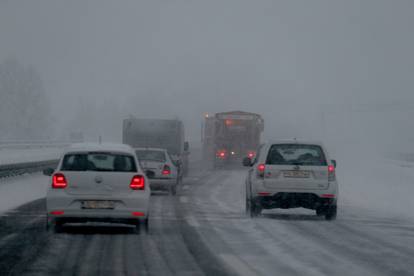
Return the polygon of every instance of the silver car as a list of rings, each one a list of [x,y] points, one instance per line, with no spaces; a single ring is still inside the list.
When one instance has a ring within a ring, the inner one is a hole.
[[[153,190],[165,190],[170,192],[170,194],[175,195],[177,190],[177,187],[180,181],[180,174],[178,169],[171,157],[165,149],[155,148],[135,148],[136,154],[140,162],[141,166],[149,179],[151,188]]]
[[[76,144],[65,151],[56,170],[47,169],[44,173],[52,176],[51,185],[47,193],[47,207],[48,225],[52,224],[56,231],[60,231],[64,223],[93,221],[102,222],[114,222],[132,224],[138,227],[141,222],[148,228],[150,190],[148,180],[140,166],[133,149],[126,145],[110,144]]]
[[[330,159],[325,147],[320,143],[292,140],[267,143],[261,146],[255,159],[252,160],[248,158],[243,161],[244,165],[251,167],[246,180],[246,212],[252,216],[256,216],[260,214],[263,209],[267,209],[280,208],[284,209],[300,207],[315,210],[317,215],[324,216],[328,220],[332,220],[336,218],[337,211],[338,189],[338,185],[336,177],[336,161]]]

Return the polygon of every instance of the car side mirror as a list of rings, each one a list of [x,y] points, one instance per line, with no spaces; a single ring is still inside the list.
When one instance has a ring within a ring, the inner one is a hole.
[[[55,170],[52,168],[47,168],[43,170],[43,174],[47,176],[52,176]]]
[[[337,161],[335,160],[331,160],[331,161],[335,168],[337,167]]]
[[[251,167],[252,165],[252,161],[249,157],[245,157],[243,160],[243,166],[247,167]]]

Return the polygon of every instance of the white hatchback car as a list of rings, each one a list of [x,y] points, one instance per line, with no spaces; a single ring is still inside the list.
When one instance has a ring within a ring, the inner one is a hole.
[[[328,220],[332,220],[336,218],[337,211],[338,189],[338,185],[335,172],[336,168],[336,161],[329,159],[329,155],[321,143],[317,143],[294,140],[264,143],[258,151],[255,161],[247,158],[243,161],[243,165],[251,167],[246,180],[246,212],[253,217],[259,215],[263,209],[267,209],[280,208],[284,209],[300,207],[315,210],[317,215],[324,216]]]
[[[71,222],[86,222],[90,221],[105,222],[115,222],[133,224],[138,228],[141,221],[148,228],[150,192],[147,178],[140,166],[133,149],[127,145],[109,144],[75,144],[65,151],[56,170],[50,169],[45,170],[44,174],[52,176],[52,182],[46,197],[47,205],[48,227],[51,223],[58,232],[64,223]]]
[[[149,179],[151,188],[153,190],[166,190],[170,192],[170,194],[175,195],[176,193],[177,187],[180,181],[178,170],[171,157],[165,149],[155,148],[135,148],[135,152],[146,175]]]

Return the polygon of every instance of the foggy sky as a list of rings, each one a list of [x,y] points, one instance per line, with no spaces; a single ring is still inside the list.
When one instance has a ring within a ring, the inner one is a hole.
[[[414,38],[412,34],[414,2],[409,0],[351,0],[335,1],[303,0],[268,1],[227,0],[192,1],[143,1],[30,0],[22,1],[0,0],[0,61],[13,56],[22,63],[34,65],[42,76],[51,99],[57,129],[76,126],[74,120],[80,101],[91,108],[89,137],[99,132],[107,140],[119,141],[121,134],[121,120],[131,114],[144,117],[181,117],[186,124],[190,140],[198,140],[201,114],[241,109],[262,114],[266,121],[266,136],[308,136],[319,138],[325,114],[320,110],[328,105],[350,106],[360,104],[372,105],[390,103],[404,105],[413,103]]]

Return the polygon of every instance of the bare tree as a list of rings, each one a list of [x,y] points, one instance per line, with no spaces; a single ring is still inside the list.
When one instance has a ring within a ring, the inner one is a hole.
[[[0,139],[7,140],[29,140],[46,139],[50,134],[50,110],[42,79],[34,67],[21,65],[16,59],[6,59],[0,66]]]

